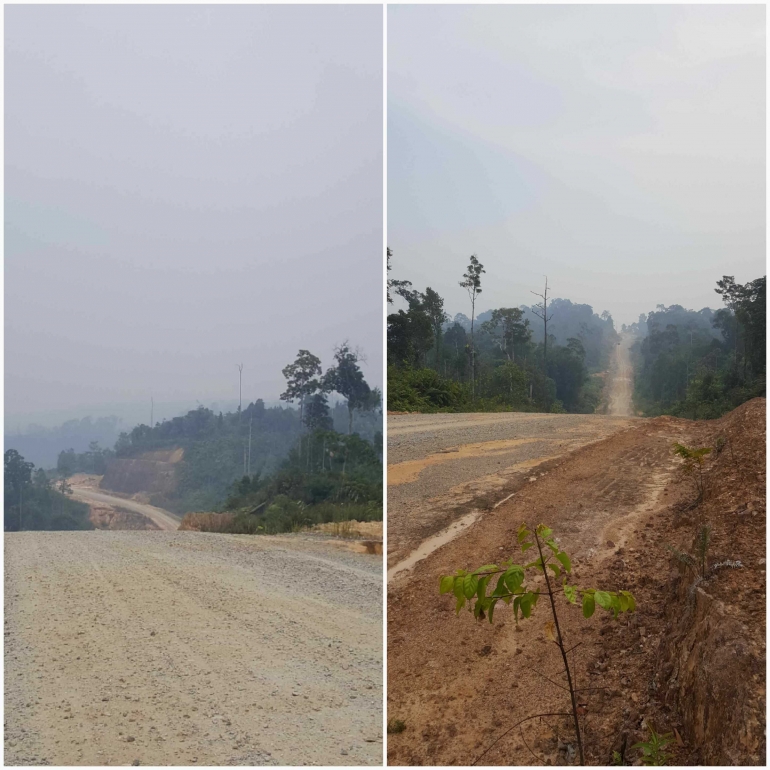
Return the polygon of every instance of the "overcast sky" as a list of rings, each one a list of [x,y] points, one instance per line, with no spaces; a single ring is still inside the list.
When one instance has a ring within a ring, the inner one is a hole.
[[[244,400],[276,399],[285,384],[280,371],[304,347],[331,365],[334,345],[348,339],[369,357],[363,372],[372,386],[382,384],[382,8],[371,6],[106,6],[7,6],[5,10],[5,354],[6,415],[15,429],[20,416],[118,413],[121,405],[158,403],[208,402],[239,397],[237,364],[243,363]]]
[[[695,308],[722,306],[714,284],[725,273],[744,283],[765,274],[765,6],[496,6],[390,6],[388,12],[388,242],[394,253],[392,277],[411,280],[416,288],[432,287],[445,297],[448,312],[471,314],[467,293],[457,285],[474,251],[486,269],[477,311],[538,301],[528,292],[541,289],[546,273],[554,295],[612,312],[618,328],[661,303]]]

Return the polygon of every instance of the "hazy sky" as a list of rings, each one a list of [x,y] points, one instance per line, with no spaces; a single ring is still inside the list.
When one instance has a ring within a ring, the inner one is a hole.
[[[471,314],[467,294],[457,285],[474,251],[487,269],[477,310],[533,303],[547,272],[554,296],[592,304],[595,311],[610,310],[618,327],[661,304],[721,307],[713,285],[725,273],[744,283],[765,274],[765,6],[497,6],[390,6],[388,13],[388,242],[394,253],[392,277],[411,280],[419,290],[429,285],[445,297],[448,312]]]
[[[113,404],[155,403],[238,399],[238,363],[243,363],[244,400],[276,399],[285,384],[280,371],[304,347],[331,365],[334,345],[348,338],[368,355],[365,375],[371,385],[382,385],[382,8],[367,6],[5,6],[5,390],[7,418],[53,411],[79,416],[113,410]]]

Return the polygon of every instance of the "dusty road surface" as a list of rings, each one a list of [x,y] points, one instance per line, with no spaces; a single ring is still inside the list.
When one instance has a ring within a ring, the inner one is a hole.
[[[630,359],[629,349],[636,339],[632,336],[625,334],[621,336],[621,344],[616,345],[609,375],[608,414],[616,416],[633,416],[633,370]]]
[[[630,670],[655,649],[645,636],[662,613],[660,595],[661,566],[644,568],[643,560],[664,553],[665,523],[670,521],[668,484],[675,475],[676,463],[671,450],[673,441],[687,441],[691,423],[671,418],[633,421],[627,430],[616,430],[623,422],[574,416],[549,424],[560,427],[549,446],[559,445],[556,435],[579,436],[585,442],[600,435],[599,427],[572,435],[567,427],[604,425],[609,438],[579,448],[533,482],[522,485],[509,500],[483,514],[461,534],[388,582],[388,719],[403,721],[405,730],[388,738],[388,763],[402,765],[469,765],[481,758],[481,765],[567,764],[574,761],[575,743],[569,720],[554,718],[531,721],[511,732],[507,730],[532,714],[569,712],[569,695],[559,688],[561,666],[558,647],[547,642],[543,628],[549,618],[547,600],[540,601],[530,621],[522,621],[517,630],[511,609],[502,605],[495,611],[494,624],[476,621],[465,610],[456,618],[453,596],[439,596],[439,576],[511,559],[525,563],[516,540],[520,523],[547,524],[573,560],[572,584],[616,590],[632,587],[632,578],[656,589],[655,599],[648,598],[616,650],[608,644],[618,628],[627,630],[627,619],[613,627],[603,611],[587,621],[577,607],[561,612],[562,633],[568,645],[579,645],[570,657],[579,688],[607,685],[607,691],[584,690],[579,696],[588,717],[586,732],[590,764],[609,764],[613,740],[638,732],[648,699],[649,674],[639,678],[639,688],[629,692]],[[618,666],[609,681],[600,677],[609,664]],[[534,576],[533,590],[545,590],[543,580]],[[601,721],[610,709],[607,726]],[[567,607],[562,595],[558,606]]]
[[[94,486],[93,479],[101,478],[80,474],[71,479],[72,497],[82,502],[93,505],[105,506],[118,510],[126,510],[140,514],[151,520],[158,529],[166,531],[177,531],[182,518],[169,511],[128,498],[115,496],[101,490]]]
[[[310,536],[260,537],[160,531],[94,532],[26,532],[5,534],[5,764],[10,765],[295,765],[299,764],[354,765],[382,763],[382,557],[360,554]]]
[[[506,497],[542,474],[572,451],[629,427],[637,418],[588,415],[515,413],[471,414],[388,415],[388,576],[393,577],[410,568],[414,562],[455,536]]]

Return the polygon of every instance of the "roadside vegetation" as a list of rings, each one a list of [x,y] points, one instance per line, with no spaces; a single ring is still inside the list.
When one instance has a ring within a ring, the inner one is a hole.
[[[4,455],[4,531],[41,530],[81,530],[94,529],[89,517],[89,506],[71,499],[71,491],[65,477],[49,477],[42,468],[35,469],[34,464],[25,460],[15,449],[7,449]]]
[[[288,388],[281,398],[300,407],[266,407],[261,398],[233,412],[217,413],[202,406],[184,415],[149,426],[143,424],[119,435],[114,450],[102,449],[94,442],[87,452],[62,451],[59,456],[58,469],[64,475],[80,472],[102,474],[111,459],[125,460],[138,459],[152,452],[181,448],[184,453],[176,471],[176,483],[172,491],[152,495],[149,503],[176,513],[229,509],[258,505],[281,494],[302,505],[314,505],[326,500],[322,491],[339,463],[344,481],[330,486],[336,502],[352,502],[350,487],[357,477],[353,469],[363,452],[356,442],[366,446],[381,470],[382,422],[380,390],[369,388],[360,369],[361,354],[344,343],[335,350],[334,365],[321,374],[320,360],[304,349],[284,370]],[[311,479],[315,465],[323,461],[324,484]],[[345,398],[330,406],[329,398],[335,393]]]
[[[355,413],[378,411],[381,420],[380,391],[369,389],[358,364],[358,356],[346,344],[337,349],[334,366],[322,375],[319,360],[306,350],[300,350],[296,360],[283,370],[288,385],[282,399],[298,403],[302,427],[287,455],[272,472],[245,473],[229,489],[220,513],[204,517],[194,514],[183,519],[182,528],[250,534],[272,534],[302,530],[318,524],[333,522],[383,520],[382,451],[382,432],[377,430],[370,441],[353,431]],[[336,431],[327,401],[327,393],[333,390],[346,395],[347,433]]]
[[[548,285],[534,293],[541,301],[531,306],[497,308],[476,314],[477,301],[483,290],[485,268],[473,254],[464,274],[458,276],[458,283],[468,291],[470,317],[460,312],[452,320],[444,309],[444,299],[430,287],[418,292],[408,280],[388,278],[388,304],[394,304],[394,296],[400,297],[408,307],[388,314],[388,410],[409,412],[514,411],[594,413],[601,402],[602,380],[593,375],[606,369],[618,337],[610,313],[595,314],[590,306],[574,304],[567,299],[551,299]],[[388,271],[392,252],[388,249]]]
[[[688,310],[678,305],[660,306],[627,329],[640,337],[630,349],[635,372],[635,402],[637,410],[646,416],[666,414],[693,419],[713,419],[723,415],[750,399],[766,394],[766,277],[762,277],[742,285],[735,282],[733,276],[723,276],[714,290],[722,297],[725,307],[715,311],[705,308],[699,311]]]

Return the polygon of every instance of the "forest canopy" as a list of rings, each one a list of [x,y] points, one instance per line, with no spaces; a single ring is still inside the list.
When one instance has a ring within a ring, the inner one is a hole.
[[[736,283],[733,276],[723,276],[714,289],[725,305],[716,311],[706,308],[698,311],[688,310],[678,305],[660,306],[641,319],[632,331],[639,337],[631,349],[635,372],[635,407],[644,415],[672,414],[693,419],[709,419],[719,417],[749,399],[766,394],[766,280],[764,276],[743,285]]]
[[[400,297],[408,306],[387,316],[388,354],[388,409],[395,411],[534,411],[592,413],[600,405],[601,380],[593,376],[607,367],[614,346],[619,338],[609,313],[596,314],[590,306],[549,296],[549,286],[534,292],[542,302],[529,306],[495,308],[476,314],[476,304],[483,291],[486,270],[475,255],[471,256],[465,273],[458,275],[458,284],[468,292],[470,316],[458,312],[451,320],[444,308],[444,300],[431,286],[420,292],[408,280],[388,278],[388,302],[394,305],[394,296]],[[388,249],[388,271],[392,252]]]

